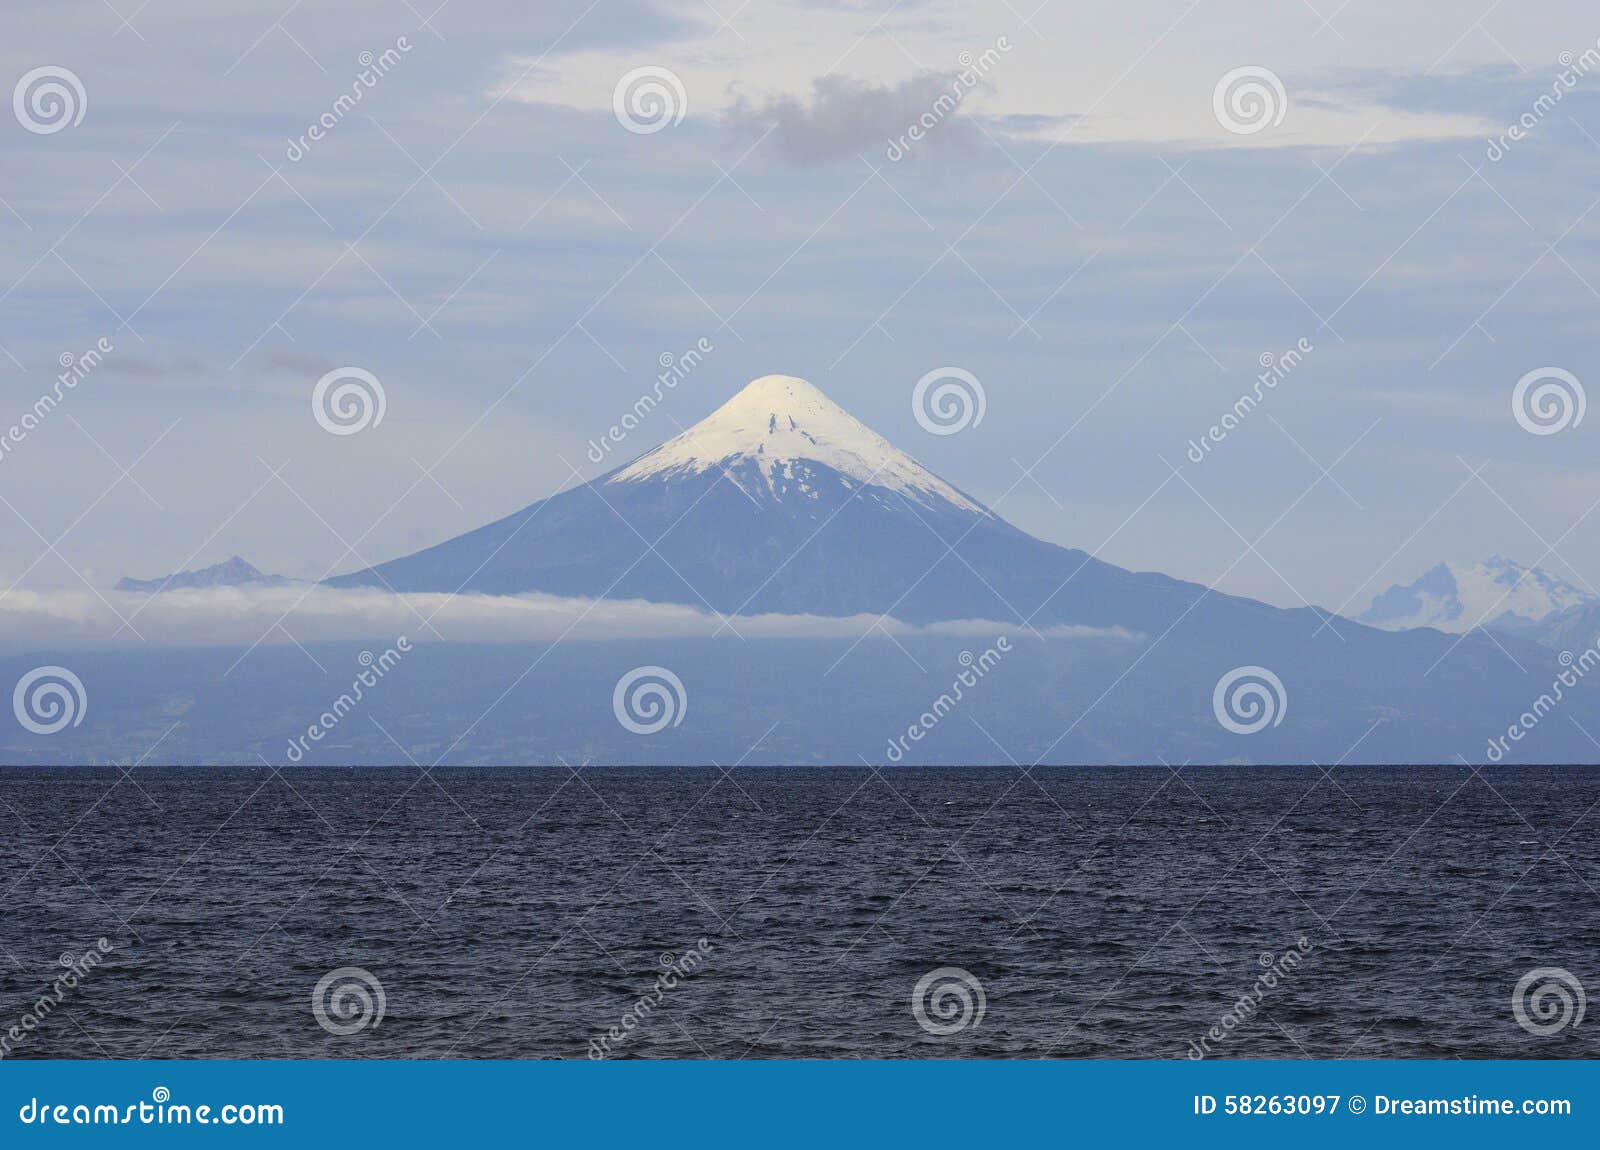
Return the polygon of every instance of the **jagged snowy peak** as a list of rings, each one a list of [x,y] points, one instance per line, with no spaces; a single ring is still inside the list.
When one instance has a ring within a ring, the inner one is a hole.
[[[1390,630],[1426,626],[1459,633],[1475,627],[1522,627],[1579,605],[1596,602],[1598,597],[1546,572],[1496,555],[1476,564],[1440,563],[1410,584],[1393,586],[1376,597],[1359,621]]]
[[[715,469],[723,472],[754,496],[819,498],[818,483],[847,481],[894,491],[924,506],[935,500],[987,517],[988,511],[836,405],[815,386],[794,376],[770,375],[756,379],[704,420],[613,474],[607,482],[615,484],[692,476]],[[820,464],[836,476],[808,465]],[[760,487],[750,492],[752,478]]]

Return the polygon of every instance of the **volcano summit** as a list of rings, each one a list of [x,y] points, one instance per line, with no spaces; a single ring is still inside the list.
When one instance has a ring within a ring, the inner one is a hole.
[[[1283,615],[1275,609],[1154,574],[1136,574],[1026,534],[888,442],[803,379],[773,374],[755,380],[697,425],[613,471],[423,551],[329,581],[336,586],[386,586],[401,592],[545,593],[687,604],[726,614],[891,615],[909,622],[988,619],[1040,630],[1059,625],[1163,629],[1196,610],[1202,620],[1218,614]]]

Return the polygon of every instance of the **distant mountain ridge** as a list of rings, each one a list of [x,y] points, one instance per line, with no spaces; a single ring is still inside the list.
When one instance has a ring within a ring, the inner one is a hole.
[[[1501,624],[1492,629],[1504,634],[1530,639],[1550,648],[1575,654],[1591,646],[1600,646],[1600,601],[1586,601],[1531,623]]]
[[[164,577],[149,579],[121,578],[114,587],[116,591],[151,594],[175,590],[241,586],[281,586],[294,582],[282,576],[265,574],[237,554],[224,561],[207,567],[175,573]]]
[[[1478,627],[1527,634],[1537,630],[1536,624],[1573,608],[1600,603],[1599,597],[1539,568],[1527,566],[1495,554],[1479,564],[1439,563],[1409,584],[1396,584],[1378,595],[1358,621],[1388,630],[1424,627],[1459,633]]]

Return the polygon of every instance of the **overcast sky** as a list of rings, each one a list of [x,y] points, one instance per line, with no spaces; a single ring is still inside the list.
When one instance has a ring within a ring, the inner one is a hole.
[[[1224,2],[1010,2],[507,0],[17,0],[0,11],[0,72],[19,100],[0,121],[0,430],[54,390],[62,356],[113,348],[41,421],[0,451],[0,574],[6,587],[82,590],[242,554],[262,568],[305,578],[354,569],[448,537],[602,471],[585,452],[652,384],[662,355],[714,348],[622,449],[632,456],[688,426],[762,373],[803,375],[900,446],[1028,531],[1136,569],[1156,569],[1282,604],[1354,609],[1438,561],[1501,553],[1600,588],[1600,415],[1551,434],[1533,435],[1513,416],[1512,391],[1527,373],[1556,367],[1593,386],[1600,378],[1600,71],[1581,59],[1600,33],[1592,4],[1493,5],[1359,0]],[[917,379],[943,366],[971,371],[987,394],[982,424],[940,437],[918,425],[910,401]],[[318,426],[310,400],[319,377],[343,366],[372,372],[386,396],[382,423],[343,437]],[[1224,439],[1189,455],[1273,356],[1302,345],[1302,360]],[[637,68],[667,69],[665,124],[618,114],[617,82]],[[70,71],[65,121],[29,104],[24,78],[42,68]],[[1244,67],[1267,103],[1264,121],[1215,100],[1219,80]],[[922,141],[904,140],[925,113],[937,121]],[[1524,138],[1490,146],[1525,114]]]

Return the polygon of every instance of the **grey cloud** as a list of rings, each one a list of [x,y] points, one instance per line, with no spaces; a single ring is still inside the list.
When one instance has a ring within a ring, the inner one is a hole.
[[[926,116],[937,114],[938,120],[921,143],[921,148],[974,145],[978,134],[971,124],[962,122],[959,102],[951,109],[952,80],[946,76],[926,72],[892,87],[874,85],[840,75],[816,79],[809,102],[785,95],[756,103],[743,98],[725,115],[729,126],[755,136],[775,125],[774,137],[780,154],[791,163],[809,167],[849,159],[863,152],[882,154],[892,142],[900,140]]]

